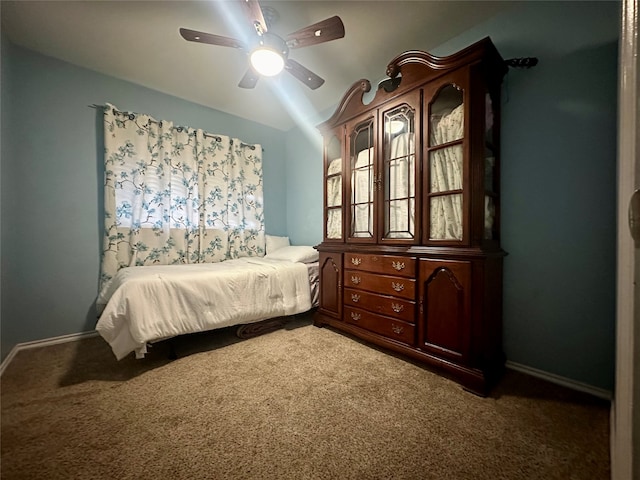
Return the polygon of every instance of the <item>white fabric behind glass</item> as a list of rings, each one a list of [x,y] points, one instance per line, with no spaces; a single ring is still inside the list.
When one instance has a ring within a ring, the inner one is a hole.
[[[433,146],[438,145],[463,138],[464,132],[464,104],[460,104],[449,111],[440,112],[431,116],[430,145]]]
[[[433,151],[430,155],[430,189],[432,193],[459,189],[463,188],[462,182],[463,174],[463,154],[461,144]],[[430,204],[430,239],[436,240],[445,239],[462,239],[462,195],[456,194],[454,195],[444,195],[432,198]],[[431,145],[438,145],[462,138],[464,130],[464,105],[460,104],[449,113],[439,116],[431,116]]]
[[[342,176],[337,174],[342,173],[342,158],[336,158],[330,162],[327,171],[327,176],[335,175],[327,179],[327,207],[340,207],[342,204]],[[330,208],[327,212],[326,236],[330,239],[340,239],[342,236],[342,210]]]
[[[327,179],[327,207],[333,207],[340,206],[341,204],[342,184],[342,180],[341,176],[335,176]]]
[[[336,174],[341,173],[342,169],[342,159],[340,158],[336,158],[330,162],[327,171],[327,176]]]
[[[388,207],[389,223],[388,227],[392,238],[412,238],[414,230],[415,202],[407,197],[415,197],[415,145],[413,133],[403,133],[393,138],[390,146],[388,158],[393,160],[389,164],[389,198],[390,202]],[[392,201],[398,199],[403,200]]]
[[[373,147],[359,152],[353,168],[352,179],[352,203],[353,207],[352,232],[352,236],[359,237],[370,237],[373,223],[372,205],[374,188],[373,185],[373,158],[374,152]]]
[[[338,175],[327,178],[327,205],[328,207],[341,205],[342,191],[342,177]],[[339,174],[342,169],[342,158],[338,158],[331,161],[327,170],[327,176]]]
[[[352,187],[353,203],[364,203],[372,201],[373,189],[373,148],[369,148],[368,150],[364,150],[359,153],[353,168],[354,168],[352,179]]]
[[[342,238],[342,209],[332,209],[327,211],[327,238],[332,239],[338,239]]]
[[[453,194],[436,197],[432,197],[430,203],[430,238],[435,240],[450,239],[462,239],[462,194]]]
[[[485,195],[485,207],[484,230],[484,239],[493,239],[493,226],[495,215],[495,207],[493,198]],[[495,164],[495,158],[491,156],[487,156],[485,159],[485,189],[488,191],[494,191],[494,179],[493,179]]]
[[[485,195],[485,205],[484,234],[484,239],[493,239],[493,227],[495,215],[495,208],[493,198],[489,196]]]

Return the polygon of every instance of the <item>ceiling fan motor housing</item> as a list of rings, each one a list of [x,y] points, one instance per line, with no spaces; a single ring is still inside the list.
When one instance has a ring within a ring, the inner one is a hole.
[[[280,55],[286,60],[288,57],[289,52],[289,48],[286,43],[282,38],[275,34],[269,33],[271,32],[267,32],[260,36],[257,45],[252,51],[257,49],[264,48],[272,50],[276,52]]]

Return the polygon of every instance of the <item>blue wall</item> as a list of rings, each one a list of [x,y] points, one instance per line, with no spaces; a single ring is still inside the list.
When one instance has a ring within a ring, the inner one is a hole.
[[[287,202],[287,225],[291,243],[298,245],[315,245],[321,242],[323,230],[322,219],[323,203],[322,166],[322,137],[315,126],[333,113],[333,109],[327,115],[308,119],[302,127],[298,127],[287,132],[286,139]]]
[[[520,2],[512,9],[430,51],[441,56],[451,54],[486,36],[490,36],[504,58],[534,56],[539,58],[540,64],[531,70],[511,70],[504,82],[502,113],[502,244],[507,253],[504,271],[504,347],[508,360],[608,390],[613,389],[615,340],[615,261],[617,40],[619,35],[619,3],[612,2]],[[300,128],[287,133],[288,232],[293,242],[315,244],[322,240],[322,219],[321,148]],[[428,49],[416,39],[416,49]],[[383,75],[385,65],[379,65]]]
[[[173,120],[176,124],[202,128],[208,131],[237,137],[247,142],[261,144],[264,149],[265,224],[268,233],[286,235],[286,197],[284,179],[285,152],[283,132],[82,68],[14,46],[2,38],[2,183],[1,187],[2,251],[2,309],[1,342],[3,359],[16,343],[93,330],[96,320],[94,303],[97,293],[102,236],[102,126],[99,111],[87,106],[109,102],[122,109],[147,113],[158,119]]]

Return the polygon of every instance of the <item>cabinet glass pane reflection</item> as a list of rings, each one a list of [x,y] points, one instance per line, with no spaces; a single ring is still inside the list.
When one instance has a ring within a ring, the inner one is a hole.
[[[415,235],[415,112],[409,105],[403,104],[384,114],[384,177],[383,181],[385,198],[384,199],[384,238],[397,239],[412,239]]]
[[[331,239],[342,239],[342,170],[341,143],[335,135],[327,142],[327,158],[326,185],[327,222],[326,229],[326,238]]]
[[[490,93],[486,92],[485,95],[485,144],[484,155],[485,159],[484,186],[485,190],[488,195],[485,195],[484,222],[484,238],[488,240],[494,239],[495,235],[494,227],[495,209],[495,202],[493,197],[496,196],[495,165],[495,159],[496,153],[494,131],[494,121],[493,104]]]
[[[430,105],[429,118],[429,217],[430,221],[429,240],[463,240],[463,196],[462,192],[465,187],[463,180],[464,176],[464,154],[463,150],[465,109],[463,91],[451,83],[441,88]]]
[[[352,155],[350,160],[351,170],[351,237],[364,238],[373,238],[373,211],[374,189],[374,135],[373,120],[369,120],[355,127],[351,140],[351,149]]]
[[[430,125],[429,146],[435,146],[462,139],[464,134],[464,115],[463,92],[454,85],[450,84],[442,88],[435,99],[430,106],[430,113],[429,117]]]

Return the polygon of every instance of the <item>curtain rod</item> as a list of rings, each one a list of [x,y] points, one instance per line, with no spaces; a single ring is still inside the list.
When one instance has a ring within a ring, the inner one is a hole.
[[[106,108],[106,105],[91,104],[87,107],[97,109],[102,109]],[[214,138],[218,141],[221,141],[221,137],[212,134],[204,133],[204,137]],[[126,112],[118,110],[114,108],[113,110],[118,113],[124,114],[137,115],[141,115],[134,112]],[[255,145],[252,145],[241,142],[241,146],[245,146],[255,151]],[[149,121],[157,124],[161,123],[154,119],[150,118]],[[186,128],[178,126],[177,128]],[[265,148],[262,148],[263,153]]]

